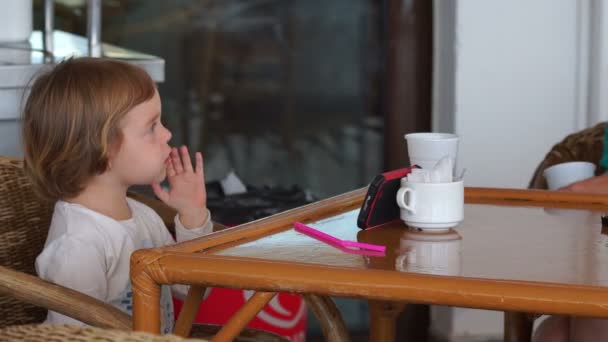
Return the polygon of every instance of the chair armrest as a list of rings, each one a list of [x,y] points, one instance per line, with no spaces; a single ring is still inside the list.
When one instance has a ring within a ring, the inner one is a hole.
[[[132,330],[131,316],[110,305],[99,300],[74,290],[44,280],[32,275],[5,267],[0,265],[0,293],[4,294],[25,302],[54,311],[83,322],[89,325],[102,328],[111,328],[125,330]]]

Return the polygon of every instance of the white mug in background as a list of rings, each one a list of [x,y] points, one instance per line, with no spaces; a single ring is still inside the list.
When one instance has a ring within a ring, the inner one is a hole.
[[[596,165],[590,162],[576,161],[572,162],[567,162],[554,165],[544,170],[543,174],[547,182],[549,190],[555,190],[569,185],[578,181],[593,177],[595,174]]]
[[[462,180],[454,182],[444,183],[435,183],[409,182],[405,176],[401,181],[401,188],[398,190],[396,198],[397,203],[400,208],[400,217],[408,226],[426,230],[444,231],[459,224],[463,220],[464,214],[464,186]]]
[[[410,165],[417,165],[425,169],[432,169],[441,158],[448,156],[457,162],[459,139],[457,135],[449,133],[429,133],[413,133],[405,135],[410,163]]]
[[[401,271],[443,275],[459,275],[461,271],[462,238],[455,230],[450,230],[440,233],[428,233],[411,230],[407,230],[400,238],[400,245],[397,257],[395,261],[395,266],[396,270]]]

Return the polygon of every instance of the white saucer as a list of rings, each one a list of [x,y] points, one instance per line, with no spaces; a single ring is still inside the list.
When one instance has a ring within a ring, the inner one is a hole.
[[[458,222],[453,222],[433,223],[411,222],[405,222],[405,224],[409,227],[425,230],[446,231],[453,227],[457,226],[461,221],[456,221]]]

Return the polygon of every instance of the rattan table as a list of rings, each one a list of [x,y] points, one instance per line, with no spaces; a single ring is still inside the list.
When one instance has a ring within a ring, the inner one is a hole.
[[[137,251],[131,258],[131,275],[134,299],[134,329],[158,333],[160,324],[159,289],[161,284],[192,284],[182,321],[177,324],[176,333],[187,332],[206,286],[249,289],[258,291],[214,339],[229,340],[278,292],[302,293],[322,323],[326,339],[332,341],[349,340],[344,325],[329,296],[360,298],[371,301],[371,340],[394,340],[394,319],[407,303],[422,303],[526,313],[565,314],[608,318],[608,237],[602,230],[600,216],[608,207],[608,196],[591,195],[537,190],[465,188],[465,220],[451,232],[459,236],[460,249],[457,264],[425,267],[404,263],[402,246],[405,232],[411,231],[401,221],[362,231],[356,227],[356,214],[367,189],[361,189],[190,241],[167,247]],[[348,253],[294,231],[291,224],[296,221],[303,222],[340,238],[387,245],[387,253],[383,256]]]

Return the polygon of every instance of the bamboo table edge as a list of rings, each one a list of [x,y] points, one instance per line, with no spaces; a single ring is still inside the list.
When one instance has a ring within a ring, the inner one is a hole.
[[[396,274],[378,270],[347,270],[325,266],[242,258],[220,257],[208,253],[226,245],[232,246],[288,229],[294,221],[306,222],[345,212],[359,207],[366,193],[366,187],[262,219],[214,233],[197,239],[170,246],[136,251],[131,258],[131,273],[134,301],[133,318],[134,329],[158,333],[159,322],[149,317],[160,317],[159,298],[161,284],[180,284],[210,286],[224,286],[241,282],[239,287],[264,291],[309,293],[386,300],[405,300],[416,302],[512,311],[527,311],[528,304],[534,302],[536,311],[556,314],[565,313],[608,318],[608,290],[583,286],[559,286],[555,284],[518,281],[478,280],[457,277],[442,279],[442,284],[450,283],[451,287],[467,286],[467,296],[454,295],[454,291],[443,292],[442,287],[432,286],[428,283],[429,275]],[[465,203],[529,206],[566,207],[593,209],[608,209],[608,196],[539,190],[496,188],[466,187],[465,192]],[[315,288],[314,282],[297,275],[312,269],[318,273],[331,269],[342,280],[331,285],[332,291]],[[387,285],[381,286],[374,282],[360,281],[361,272],[382,273]],[[591,291],[606,294],[606,305],[598,304],[595,296],[587,303],[580,298]],[[523,298],[516,294],[523,286],[537,294],[532,298]],[[255,267],[258,280],[249,277],[242,264],[243,259],[248,261],[246,268]],[[556,307],[552,301],[561,297],[563,305]],[[172,269],[178,263],[184,271]],[[228,265],[237,271],[226,271]],[[409,285],[402,286],[406,278]],[[286,276],[292,277],[287,280],[280,278]],[[349,289],[344,288],[344,284],[349,284]]]
[[[452,276],[448,277],[424,274],[402,273],[374,269],[364,270],[303,263],[272,261],[250,258],[219,256],[208,254],[196,254],[172,253],[157,259],[155,268],[164,269],[167,281],[181,284],[231,287],[270,292],[310,293],[325,296],[335,296],[390,301],[402,301],[508,311],[536,312],[601,317],[608,317],[608,288],[582,285],[567,285],[552,283],[515,280],[481,279]],[[322,286],[316,279],[312,279],[306,274],[316,274],[324,280]],[[172,270],[169,265],[180,264],[183,270]],[[560,307],[555,307],[554,301],[558,299],[564,304]],[[526,309],[530,303],[535,303],[535,310]],[[255,269],[255,275],[251,275],[250,269]],[[527,295],[520,295],[525,288]]]

